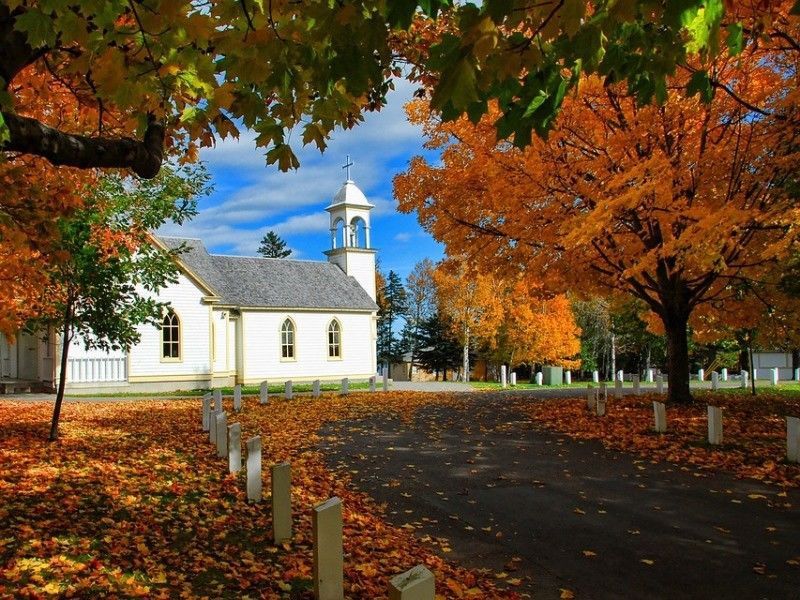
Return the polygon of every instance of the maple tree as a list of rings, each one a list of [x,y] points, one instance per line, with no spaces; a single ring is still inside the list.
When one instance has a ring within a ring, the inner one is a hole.
[[[429,148],[441,150],[442,167],[432,166],[420,157],[413,160],[408,172],[395,178],[395,191],[401,211],[416,211],[420,222],[455,255],[468,249],[477,265],[486,271],[510,263],[554,290],[579,290],[586,293],[628,293],[642,300],[661,322],[668,341],[669,400],[690,400],[687,324],[698,306],[731,296],[735,283],[755,278],[793,247],[798,216],[793,187],[798,155],[798,48],[782,39],[765,38],[735,58],[722,51],[707,60],[721,89],[708,87],[708,102],[683,92],[698,72],[681,71],[670,81],[665,104],[641,106],[624,86],[607,84],[595,77],[583,78],[575,94],[565,99],[561,114],[548,139],[536,139],[524,150],[491,135],[502,115],[496,108],[476,125],[465,119],[445,124],[422,100],[409,107],[411,120],[425,125]],[[788,38],[797,39],[800,20],[790,17]]]
[[[570,302],[564,294],[548,298],[544,295],[540,285],[529,278],[520,278],[502,286],[501,302],[503,306],[503,317],[494,334],[484,337],[495,358],[513,368],[520,364],[545,364],[562,366],[568,368],[576,368],[581,364],[576,358],[580,351],[580,329],[577,325]]]
[[[362,119],[361,112],[383,107],[393,77],[400,77],[402,60],[413,63],[415,73],[436,77],[434,101],[449,117],[468,112],[474,117],[488,110],[487,99],[501,97],[504,119],[497,125],[502,136],[514,130],[518,144],[526,144],[532,129],[547,131],[575,77],[562,71],[601,73],[611,80],[626,79],[642,101],[663,93],[665,76],[691,57],[717,45],[725,11],[723,0],[591,2],[489,2],[457,4],[446,0],[387,2],[246,2],[242,0],[155,0],[67,3],[56,0],[3,0],[0,6],[0,142],[5,150],[42,156],[59,165],[129,168],[142,177],[154,177],[167,154],[185,151],[194,158],[198,146],[210,146],[218,136],[237,135],[240,125],[257,132],[256,145],[267,149],[267,162],[285,170],[299,165],[288,138],[292,128],[302,129],[302,143],[314,143],[321,151],[334,127],[350,128]],[[81,127],[60,119],[58,111],[25,111],[16,101],[26,91],[16,78],[25,68],[48,73],[69,88],[81,105],[98,116],[93,126]],[[431,40],[407,33],[414,18],[435,17],[448,8],[448,30]],[[748,35],[770,34],[758,21],[745,23]],[[738,26],[736,40],[742,39],[746,28]]]
[[[201,168],[175,170],[165,167],[155,179],[134,181],[115,175],[102,177],[81,208],[58,221],[59,233],[57,249],[65,258],[49,266],[47,288],[52,300],[51,323],[59,328],[61,339],[60,373],[49,438],[52,442],[57,438],[59,418],[65,390],[69,350],[76,334],[87,348],[97,348],[105,351],[126,349],[140,341],[142,325],[159,326],[168,305],[156,299],[158,292],[166,285],[177,281],[178,267],[175,260],[180,251],[166,249],[153,242],[150,232],[169,222],[179,224],[195,215],[196,196],[205,192],[208,177]]]
[[[479,336],[488,337],[494,334],[503,319],[503,306],[500,300],[500,285],[493,276],[480,273],[469,272],[467,267],[460,259],[451,259],[440,262],[433,274],[437,292],[437,302],[439,310],[449,323],[462,348],[462,366],[464,381],[469,381],[470,373],[470,347]]]

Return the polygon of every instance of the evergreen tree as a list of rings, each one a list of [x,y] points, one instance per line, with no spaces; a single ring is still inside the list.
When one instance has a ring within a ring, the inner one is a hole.
[[[420,366],[429,371],[436,372],[438,380],[438,373],[442,371],[446,379],[447,369],[455,371],[460,367],[463,357],[463,349],[461,343],[453,333],[452,323],[447,322],[445,317],[437,312],[423,321],[416,336],[415,342],[418,348],[416,361]]]
[[[286,242],[271,229],[262,239],[257,252],[267,258],[284,258],[288,257],[292,254],[292,250],[286,247]]]
[[[408,311],[408,300],[406,291],[398,274],[391,270],[386,278],[379,276],[378,281],[382,282],[381,288],[378,294],[378,330],[377,351],[378,361],[387,365],[402,360],[403,345],[395,332],[395,324],[402,318],[406,318]]]

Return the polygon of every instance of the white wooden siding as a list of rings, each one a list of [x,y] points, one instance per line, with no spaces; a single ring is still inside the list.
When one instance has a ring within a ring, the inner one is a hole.
[[[209,306],[202,302],[203,293],[184,275],[180,273],[177,283],[165,287],[160,294],[160,298],[168,300],[180,320],[181,359],[177,361],[162,361],[162,340],[160,328],[153,326],[140,326],[141,342],[130,350],[130,377],[149,376],[162,376],[166,379],[171,375],[208,375],[211,371],[209,347],[210,335]]]
[[[244,334],[244,380],[250,382],[263,379],[291,379],[338,378],[348,376],[368,376],[376,372],[373,315],[369,313],[330,313],[246,311],[246,330]],[[281,360],[280,345],[280,326],[288,316],[295,322],[295,361]],[[341,324],[342,356],[340,360],[328,358],[327,329],[330,322],[335,316]]]

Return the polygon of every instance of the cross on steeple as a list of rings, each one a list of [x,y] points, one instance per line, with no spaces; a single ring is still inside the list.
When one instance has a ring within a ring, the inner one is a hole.
[[[351,180],[350,175],[350,167],[354,165],[354,164],[351,160],[349,155],[350,154],[346,155],[346,164],[341,168],[346,170],[346,180],[349,181]]]

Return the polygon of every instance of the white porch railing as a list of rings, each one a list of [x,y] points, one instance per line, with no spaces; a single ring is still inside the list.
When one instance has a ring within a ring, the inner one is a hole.
[[[71,383],[127,381],[127,357],[116,357],[80,358],[67,359],[67,381]]]

